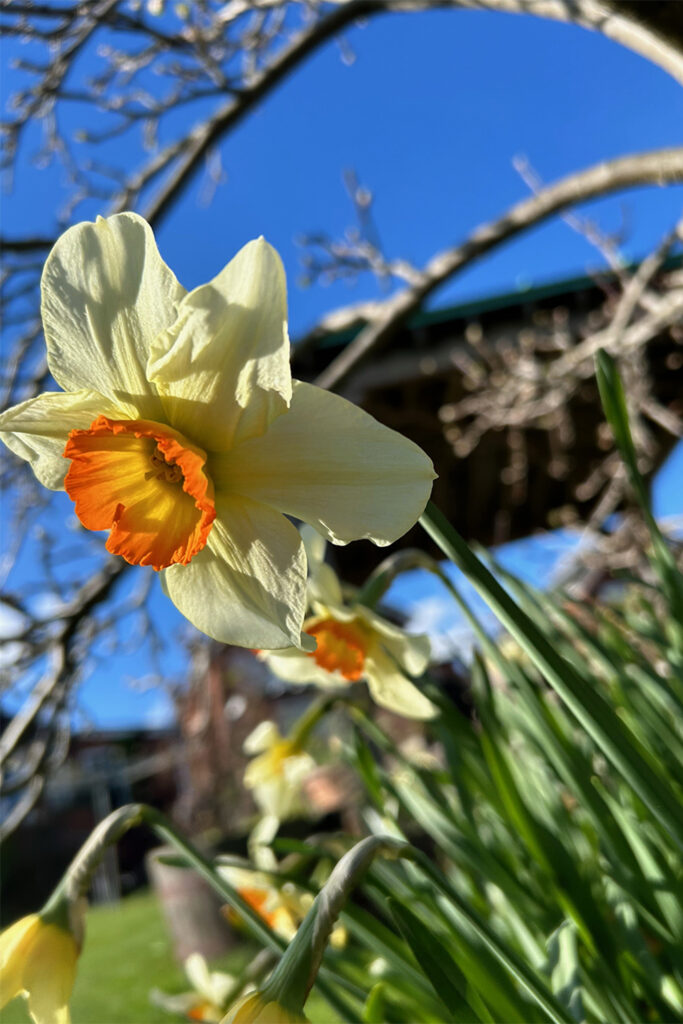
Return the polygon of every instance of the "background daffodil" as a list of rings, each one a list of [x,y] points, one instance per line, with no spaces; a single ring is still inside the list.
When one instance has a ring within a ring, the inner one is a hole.
[[[293,740],[282,737],[273,721],[264,721],[257,726],[244,742],[244,752],[253,758],[245,769],[244,784],[250,790],[257,805],[262,813],[283,820],[291,816],[302,808],[302,784],[315,768],[315,760]]]
[[[238,980],[233,976],[221,971],[210,971],[207,962],[200,953],[192,953],[184,962],[184,969],[193,991],[170,995],[157,989],[150,990],[150,1001],[175,1016],[182,1015],[190,1020],[217,1024],[224,1017],[228,1004],[240,986]]]
[[[50,373],[63,391],[43,394],[9,410],[0,418],[0,431],[8,447],[29,462],[40,481],[52,489],[65,488],[74,501],[76,514],[87,529],[109,531],[107,549],[134,564],[149,565],[161,572],[164,588],[181,612],[199,629],[222,642],[258,648],[313,647],[313,640],[301,632],[305,609],[306,558],[299,535],[285,515],[301,518],[337,544],[366,537],[383,546],[399,538],[423,512],[434,476],[430,459],[415,445],[340,397],[290,378],[285,276],[278,254],[262,239],[248,243],[212,281],[187,293],[161,258],[150,225],[133,213],[76,225],[60,237],[47,259],[42,278],[42,314]]]
[[[279,678],[294,684],[314,684],[324,689],[342,689],[366,680],[371,696],[377,704],[406,717],[425,719],[433,717],[437,709],[408,677],[421,675],[428,666],[431,650],[427,635],[411,635],[360,603],[345,605],[340,582],[330,565],[323,561],[325,545],[321,538],[303,529],[311,576],[308,583],[309,603],[313,614],[304,621],[304,631],[317,640],[316,649],[310,652],[293,648],[282,651],[262,651],[259,655]]]
[[[239,894],[277,934],[288,941],[293,937],[308,908],[301,893],[289,882],[279,888],[272,881],[272,874],[233,864],[221,864],[218,869],[219,873],[236,889]],[[240,922],[239,913],[228,907],[224,911],[229,921]]]

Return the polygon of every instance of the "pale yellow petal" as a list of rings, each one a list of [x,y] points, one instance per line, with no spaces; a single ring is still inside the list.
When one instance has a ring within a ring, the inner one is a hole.
[[[438,709],[400,670],[392,660],[390,656],[377,647],[365,659],[365,675],[371,695],[377,704],[402,716],[415,719],[429,719],[435,716]]]
[[[324,561],[327,544],[325,538],[313,527],[303,523],[300,530],[307,557],[309,580],[309,603],[316,602],[331,605],[341,604],[342,600],[341,584],[332,567]]]
[[[42,925],[38,914],[32,914],[20,919],[0,933],[0,1010],[24,990],[24,973],[25,965],[37,932]]]
[[[62,488],[65,475],[71,463],[62,455],[70,431],[74,429],[87,429],[99,415],[105,415],[114,419],[122,418],[124,412],[107,397],[89,390],[73,392],[47,392],[11,408],[0,415],[0,438],[15,454],[29,462],[38,480],[45,486],[54,490]]]
[[[343,398],[308,384],[294,381],[291,409],[272,423],[265,436],[249,440],[228,453],[211,459],[211,471],[216,487],[243,494],[311,524],[337,544],[367,537],[380,545],[392,543],[405,533],[424,511],[435,474],[430,460],[417,445],[382,424]]]
[[[198,993],[211,1003],[213,1001],[212,980],[208,965],[204,957],[199,952],[194,952],[184,960],[184,967],[185,973],[190,983],[196,991]]]
[[[201,631],[219,641],[245,647],[267,649],[301,645],[305,602],[306,560],[299,533],[283,516],[266,506],[240,498],[220,496],[216,498],[217,518],[213,524],[206,547],[195,556],[188,565],[173,566],[163,571],[163,584],[170,598],[183,614]]]
[[[70,933],[53,924],[43,924],[36,935],[24,973],[24,984],[28,994],[29,1011],[36,1024],[69,1024],[68,1004],[75,980],[78,952],[74,938]]]
[[[407,633],[402,629],[361,605],[355,605],[354,609],[358,618],[368,626],[381,645],[410,676],[417,676],[422,674],[428,666],[431,652],[431,644],[428,636],[423,634],[415,635]]]
[[[301,754],[287,758],[283,765],[283,773],[286,784],[293,790],[300,790],[305,779],[309,776],[316,766],[315,760],[308,753],[301,753]]]
[[[264,433],[272,421],[287,409],[291,396],[285,277],[281,261],[274,249],[262,238],[246,244],[217,277],[188,294],[180,305],[177,321],[155,341],[148,367],[149,378],[157,383],[171,424],[206,450],[225,451],[239,441]]]
[[[294,800],[298,793],[293,794],[284,779],[272,778],[252,788],[251,792],[255,803],[262,814],[277,818],[280,822],[291,816],[291,811]]]
[[[258,724],[254,730],[245,738],[243,745],[243,752],[249,756],[253,756],[262,753],[279,742],[282,738],[275,723],[269,720],[265,720]]]
[[[323,689],[343,689],[349,686],[348,682],[339,672],[330,672],[320,666],[315,662],[314,658],[299,650],[290,649],[283,651],[275,651],[266,653],[264,659],[269,668],[275,676],[284,681],[298,685],[314,684]]]
[[[152,230],[142,218],[132,213],[122,213],[93,223],[85,222],[72,227],[59,238],[47,259],[42,278],[42,314],[50,370],[57,383],[66,390],[90,389],[103,393],[126,409],[131,418],[163,419],[162,407],[155,388],[145,376],[150,347],[157,334],[174,322],[178,303],[185,292],[159,254]]]
[[[328,563],[321,562],[309,578],[309,593],[310,603],[318,606],[328,606],[337,607],[342,604],[343,598],[341,584],[335,572]]]
[[[309,570],[309,574],[313,574],[324,561],[326,546],[326,541],[316,529],[304,523],[300,528],[300,532],[306,552]]]

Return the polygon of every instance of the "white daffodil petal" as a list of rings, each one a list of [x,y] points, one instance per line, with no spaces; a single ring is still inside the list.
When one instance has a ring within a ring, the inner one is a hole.
[[[309,577],[309,593],[312,604],[333,606],[340,606],[343,601],[342,591],[340,582],[334,570],[326,562],[321,562]]]
[[[306,558],[298,531],[282,516],[270,508],[251,501],[221,495],[216,497],[216,516],[206,546],[186,565],[173,566],[163,571],[163,582],[168,595],[184,616],[203,632],[219,641],[245,647],[275,649],[314,641],[301,635],[305,606]]]
[[[289,817],[292,807],[292,795],[283,779],[272,778],[261,783],[252,790],[252,796],[261,813],[272,818],[276,818],[281,821]]]
[[[313,684],[325,689],[342,689],[350,685],[339,672],[330,672],[318,665],[313,658],[296,649],[291,649],[286,651],[268,652],[265,656],[266,663],[275,676],[282,680],[293,684],[304,685]]]
[[[409,675],[416,676],[421,675],[427,667],[431,653],[431,644],[428,636],[423,634],[417,635],[408,634],[402,629],[361,605],[355,605],[354,609],[359,619],[365,622],[375,635],[379,642]]]
[[[280,824],[280,819],[275,815],[266,814],[257,823],[251,831],[248,841],[249,858],[256,867],[266,871],[277,870],[277,861],[270,845],[276,837]],[[247,886],[253,883],[256,873],[251,870],[251,879],[247,878],[243,885]],[[268,888],[268,881],[266,877],[264,887]],[[241,887],[236,884],[237,888]]]
[[[288,408],[291,397],[285,275],[278,253],[262,238],[247,244],[213,281],[190,292],[179,306],[177,321],[155,341],[148,366],[148,377],[158,385],[171,424],[207,450],[226,451],[239,441],[265,433],[270,423]]]
[[[211,975],[205,958],[199,952],[194,952],[184,960],[184,968],[186,976],[194,989],[208,1001],[212,1001],[211,980]]]
[[[70,431],[74,429],[87,429],[99,414],[119,418],[123,415],[119,407],[109,399],[93,391],[83,390],[74,392],[47,392],[11,408],[0,416],[0,436],[4,442],[15,454],[29,462],[38,480],[45,486],[54,490],[61,489],[70,464],[63,454]]]
[[[243,752],[249,756],[254,756],[263,752],[271,747],[282,738],[276,725],[273,721],[265,720],[257,725],[255,729],[245,738],[243,745]]]
[[[324,561],[326,548],[326,541],[315,528],[307,524],[303,524],[300,528],[300,532],[306,552],[308,565],[309,575],[313,575]]]
[[[412,526],[426,506],[435,474],[430,460],[419,447],[344,399],[311,385],[295,381],[290,411],[273,422],[264,436],[247,441],[228,453],[212,458],[211,470],[216,486],[259,500],[316,527],[335,543],[342,544],[365,537],[382,546],[394,542]]]
[[[365,675],[371,695],[377,704],[405,717],[417,719],[431,719],[437,714],[437,708],[398,668],[389,655],[377,648],[372,651],[372,656],[368,655],[365,662]]]
[[[177,304],[185,292],[159,254],[152,230],[142,218],[132,213],[123,213],[94,223],[85,222],[72,227],[59,238],[46,261],[42,277],[42,314],[50,370],[57,383],[66,390],[89,388],[105,394],[126,410],[131,418],[141,417],[157,421],[163,418],[163,410],[155,388],[145,376],[150,347],[157,334],[175,321]]]

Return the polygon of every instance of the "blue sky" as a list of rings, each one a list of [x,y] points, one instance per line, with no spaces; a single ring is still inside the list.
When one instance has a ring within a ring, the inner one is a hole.
[[[356,59],[346,64],[336,41],[329,44],[285,82],[220,148],[225,177],[210,206],[201,204],[207,180],[200,174],[157,233],[161,252],[187,288],[211,278],[246,240],[263,233],[282,255],[288,275],[291,333],[294,338],[332,308],[378,295],[374,280],[301,288],[300,235],[322,229],[336,238],[354,221],[342,180],[343,169],[352,168],[375,195],[374,216],[387,254],[422,264],[436,251],[458,242],[480,223],[496,216],[529,193],[513,166],[513,157],[523,154],[548,182],[605,158],[681,143],[683,92],[665,73],[595,33],[538,19],[464,10],[380,17],[345,34],[346,44]],[[598,253],[557,218],[474,265],[433,297],[434,306],[580,274],[602,265]],[[169,706],[158,690],[138,694],[127,682],[149,671],[145,659],[133,654],[103,659],[82,689],[82,703],[94,721],[107,725],[163,720]],[[583,208],[608,232],[627,224],[626,259],[642,257],[670,229],[683,208],[683,187],[633,190]],[[4,230],[9,236],[30,230],[46,233],[54,229],[54,211],[65,194],[61,169],[32,170],[26,159],[38,144],[38,127],[25,144],[15,191],[2,197]],[[683,511],[683,453],[679,448],[658,481],[656,500],[660,515]],[[163,631],[174,638],[183,621],[159,593],[151,606]],[[517,554],[514,566],[544,575],[552,558]],[[183,668],[176,642],[170,638],[165,656],[171,673]],[[430,597],[414,583],[404,599],[411,605]],[[82,127],[83,111],[74,106],[69,115],[69,130]],[[110,148],[119,161],[126,159],[119,141]],[[103,212],[92,205],[80,211],[83,217]],[[5,74],[5,97],[12,91],[13,77]],[[16,45],[5,40],[6,61]]]

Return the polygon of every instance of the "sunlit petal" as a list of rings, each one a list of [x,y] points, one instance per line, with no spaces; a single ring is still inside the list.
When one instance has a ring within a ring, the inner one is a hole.
[[[349,685],[340,673],[327,671],[316,663],[314,659],[304,652],[293,648],[285,651],[268,652],[265,657],[268,666],[276,676],[286,682],[301,685],[314,684],[324,689],[341,689]]]
[[[132,213],[123,213],[94,223],[85,222],[72,227],[58,239],[46,262],[42,278],[42,314],[50,370],[57,383],[66,390],[92,389],[106,395],[133,418],[140,416],[156,420],[163,418],[161,403],[145,372],[151,344],[158,334],[174,322],[178,303],[185,292],[159,254],[152,230],[142,218]]]
[[[148,369],[149,378],[157,383],[170,423],[208,450],[223,451],[240,441],[263,433],[275,418],[287,409],[291,396],[285,277],[280,258],[263,238],[248,243],[213,281],[190,292],[180,305],[177,321],[154,343]]]
[[[4,930],[0,934],[0,1009],[22,992],[24,986],[23,975],[25,964],[41,924],[40,918],[36,913],[22,918]]]
[[[268,507],[244,499],[216,496],[216,517],[206,547],[186,566],[173,566],[163,573],[165,590],[178,608],[198,629],[217,640],[241,646],[275,649],[302,644],[301,630],[305,608],[306,559],[298,531],[281,515]]]
[[[264,436],[249,440],[228,453],[211,459],[211,471],[217,489],[245,495],[312,524],[336,544],[366,537],[381,545],[392,543],[412,526],[426,505],[435,474],[430,460],[415,444],[340,397],[305,383],[295,382],[290,411],[273,422]]]
[[[95,392],[83,390],[74,392],[48,392],[19,404],[0,415],[0,432],[5,443],[15,454],[29,462],[38,480],[45,486],[54,490],[61,489],[69,464],[62,455],[70,430],[87,428],[98,415],[102,414],[116,418],[121,415],[121,409],[109,399]]]
[[[75,980],[78,952],[73,935],[54,925],[44,925],[37,934],[24,974],[24,986],[29,994],[28,999],[29,1011],[36,1024],[68,1024],[69,1018],[68,1004]]]
[[[424,672],[430,660],[431,646],[429,636],[408,634],[402,629],[361,605],[357,605],[354,609],[358,615],[369,627],[383,648],[388,651],[409,675],[418,676]]]
[[[379,648],[375,648],[366,658],[365,673],[371,695],[377,704],[403,716],[418,719],[428,719],[436,716],[437,708],[400,670],[388,655]]]

